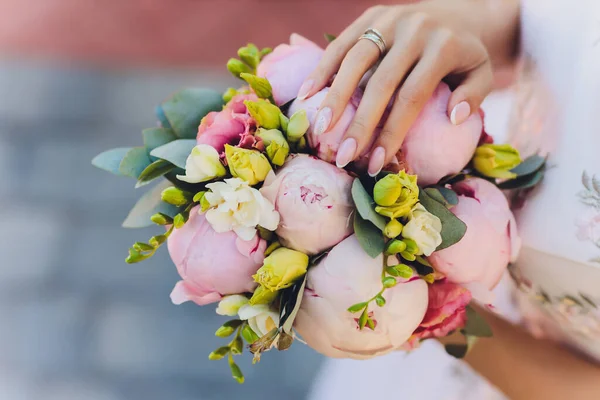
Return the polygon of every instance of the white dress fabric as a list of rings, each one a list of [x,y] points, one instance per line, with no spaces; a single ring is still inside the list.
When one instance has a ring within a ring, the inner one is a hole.
[[[526,202],[516,213],[523,245],[519,258],[510,271],[517,289],[512,297],[520,307],[521,317],[516,317],[506,296],[500,296],[495,305],[514,321],[521,319],[534,335],[558,340],[593,360],[600,359],[600,0],[522,0],[522,73],[517,85],[511,121],[505,134],[524,156],[536,153],[548,154],[548,166],[544,180],[528,197]],[[503,395],[463,364],[446,355],[440,345],[434,341],[428,341],[418,350],[410,354],[396,353],[366,361],[328,360],[319,375],[309,398],[313,400],[378,398],[396,390],[398,399],[485,400],[504,399]],[[501,102],[486,108],[486,123],[498,118],[494,113],[505,106]],[[499,133],[501,121],[494,124],[492,133]],[[495,292],[501,293],[509,285],[505,281]]]

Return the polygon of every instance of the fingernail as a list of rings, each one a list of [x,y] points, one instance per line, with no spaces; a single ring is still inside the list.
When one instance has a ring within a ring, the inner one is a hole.
[[[306,99],[308,95],[314,84],[314,80],[308,80],[303,83],[300,88],[298,94],[298,99],[302,100]]]
[[[470,114],[470,105],[466,101],[462,101],[454,107],[451,113],[450,118],[453,125],[459,125],[466,121]]]
[[[351,138],[348,138],[343,141],[338,150],[336,158],[336,164],[339,168],[343,168],[352,161],[356,152],[357,147],[357,143],[355,139]]]
[[[371,153],[368,168],[368,173],[371,177],[375,177],[380,172],[383,167],[384,162],[385,158],[385,149],[382,147],[378,147]]]
[[[332,117],[332,112],[329,107],[325,107],[318,112],[315,125],[315,134],[318,135],[324,133],[328,128],[330,124]]]

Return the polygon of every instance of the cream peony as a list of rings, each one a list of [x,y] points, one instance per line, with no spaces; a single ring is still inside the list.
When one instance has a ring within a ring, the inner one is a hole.
[[[241,320],[247,320],[250,327],[260,338],[273,329],[278,327],[279,323],[279,317],[278,313],[274,311],[267,305],[250,305],[248,304],[241,307],[238,312],[238,315]]]
[[[226,296],[220,301],[216,310],[217,314],[225,316],[236,316],[240,308],[248,303],[248,298],[242,295],[236,295],[232,295]]]
[[[224,176],[226,174],[226,170],[220,160],[219,154],[217,150],[211,146],[206,144],[199,144],[193,148],[186,161],[186,175],[176,175],[179,180],[190,183],[198,183],[210,180],[215,178]]]
[[[419,250],[419,254],[423,254],[426,256],[430,256],[442,242],[441,232],[442,224],[439,218],[429,212],[420,204],[416,204],[412,209],[409,215],[409,221],[404,227],[402,231],[402,237],[414,240]]]
[[[270,201],[263,197],[259,191],[249,186],[248,183],[238,178],[231,178],[224,181],[207,184],[206,187],[211,190],[205,194],[204,198],[209,203],[209,208],[206,214],[206,218],[216,232],[234,231],[242,240],[251,240],[256,234],[256,227],[259,226],[272,231],[277,229],[279,222],[279,215]]]

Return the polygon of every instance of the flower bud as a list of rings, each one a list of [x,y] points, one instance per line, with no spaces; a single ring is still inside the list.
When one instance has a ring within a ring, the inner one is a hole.
[[[509,144],[485,144],[477,147],[473,161],[473,165],[476,170],[483,175],[490,178],[511,179],[516,177],[515,173],[510,171],[522,162],[518,151]]]
[[[157,213],[153,215],[152,215],[151,219],[155,224],[160,225],[168,225],[173,223],[173,219],[169,216],[165,214],[161,213]]]
[[[253,69],[257,69],[256,68],[260,60],[260,53],[258,49],[254,44],[251,43],[244,47],[243,47],[238,50],[238,55],[242,61]]]
[[[240,78],[240,74],[245,73],[252,73],[253,71],[250,67],[243,62],[237,59],[233,58],[231,58],[227,63],[227,68],[236,78]]]
[[[283,165],[289,153],[290,148],[288,143],[285,139],[283,135],[279,130],[275,129],[268,130],[260,127],[255,135],[262,139],[266,147],[266,152],[268,157],[274,165],[281,166]]]
[[[238,94],[238,91],[236,89],[232,88],[228,88],[223,95],[223,99],[225,103],[227,103],[234,97]]]
[[[215,313],[226,316],[236,316],[240,307],[248,303],[248,299],[242,295],[230,295],[224,297],[219,303]]]
[[[264,181],[267,175],[271,170],[271,166],[265,156],[258,151],[240,148],[229,145],[225,145],[225,152],[228,166],[233,177],[238,177],[245,181],[250,185],[255,185],[260,182]]]
[[[215,333],[215,336],[220,337],[222,338],[227,337],[234,333],[237,328],[244,322],[236,318],[236,320],[232,320],[228,321],[221,326]]]
[[[271,104],[268,100],[263,99],[259,99],[256,101],[245,100],[244,102],[251,117],[257,122],[258,126],[268,129],[278,129],[280,126],[280,109],[275,105]]]
[[[286,248],[281,247],[272,252],[264,261],[262,266],[253,277],[255,281],[269,290],[274,291],[284,289],[291,286],[295,281],[306,273],[309,261],[307,254]]]
[[[269,304],[275,299],[277,295],[277,291],[272,291],[267,289],[263,286],[258,286],[255,290],[249,302],[250,305]]]
[[[238,354],[242,354],[243,350],[243,342],[242,338],[238,337],[237,336],[230,344],[231,351],[234,355]]]
[[[209,354],[209,360],[219,360],[223,358],[228,354],[230,350],[229,346],[224,346],[215,350]]]
[[[247,343],[251,344],[258,340],[259,338],[258,336],[247,323],[242,329],[241,334],[244,339]]]
[[[161,196],[162,201],[177,206],[184,206],[192,201],[192,197],[190,193],[182,190],[173,186],[167,188],[162,191]]]
[[[377,205],[375,211],[384,216],[391,218],[397,218],[407,216],[414,205],[418,202],[419,190],[417,183],[417,176],[408,174],[403,170],[396,174],[389,174],[377,182],[374,187],[374,199]]]
[[[405,238],[401,239],[406,245],[407,246],[405,250],[401,252],[400,253],[401,257],[407,260],[408,261],[415,261],[416,259],[416,255],[420,252],[418,247],[415,241],[411,239]]]
[[[420,251],[414,254],[430,256],[442,242],[441,232],[442,226],[441,220],[436,216],[430,213],[420,204],[416,204],[411,211],[409,215],[409,220],[406,224],[402,232],[404,239],[413,239]]]
[[[396,279],[392,277],[385,277],[382,281],[384,287],[386,288],[390,288],[396,285],[397,283]]]
[[[290,118],[288,126],[286,131],[288,140],[295,142],[299,140],[304,136],[308,129],[310,125],[306,112],[303,108],[293,114]]]
[[[280,126],[283,132],[287,132],[289,121],[289,119],[282,113],[281,112],[279,116],[280,122]]]
[[[394,255],[399,253],[405,250],[407,246],[406,245],[403,241],[394,239],[394,240],[389,241],[386,247],[385,252],[386,255]]]
[[[220,160],[219,152],[212,146],[205,144],[199,144],[193,148],[186,161],[185,175],[178,175],[176,176],[179,180],[190,183],[198,183],[207,181],[215,178],[224,176],[226,174],[226,170]]]
[[[391,219],[386,225],[383,232],[386,237],[390,238],[394,238],[400,235],[402,231],[403,227],[403,226],[399,221],[395,219]]]

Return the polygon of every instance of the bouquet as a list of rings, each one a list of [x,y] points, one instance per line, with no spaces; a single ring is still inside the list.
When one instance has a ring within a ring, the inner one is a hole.
[[[230,88],[223,94],[195,87],[178,92],[155,109],[160,126],[142,130],[143,146],[105,151],[91,162],[99,168],[136,179],[138,188],[159,181],[142,196],[122,225],[132,228],[158,224],[164,231],[131,247],[126,262],[135,264],[152,256],[165,243],[181,277],[170,294],[173,303],[217,304],[216,313],[231,318],[215,331],[227,343],[210,353],[210,360],[227,359],[234,378],[241,383],[245,379],[234,358],[248,348],[255,363],[268,349],[286,350],[297,338],[325,356],[364,359],[399,350],[411,350],[425,339],[445,336],[457,330],[465,336],[464,343],[447,346],[450,353],[460,358],[475,338],[492,334],[470,304],[473,298],[491,304],[489,294],[520,247],[515,222],[502,189],[530,189],[542,179],[545,160],[537,155],[522,161],[517,151],[507,144],[494,144],[483,128],[483,114],[476,114],[459,126],[452,125],[445,112],[450,88],[441,83],[407,135],[397,159],[374,178],[364,172],[366,154],[343,170],[333,164],[340,140],[351,122],[362,96],[359,88],[338,122],[325,133],[317,134],[312,129],[316,113],[328,89],[304,100],[296,99],[300,86],[324,53],[319,46],[295,34],[289,44],[278,45],[273,51],[247,44],[227,64],[228,70],[245,83],[238,89]]]

